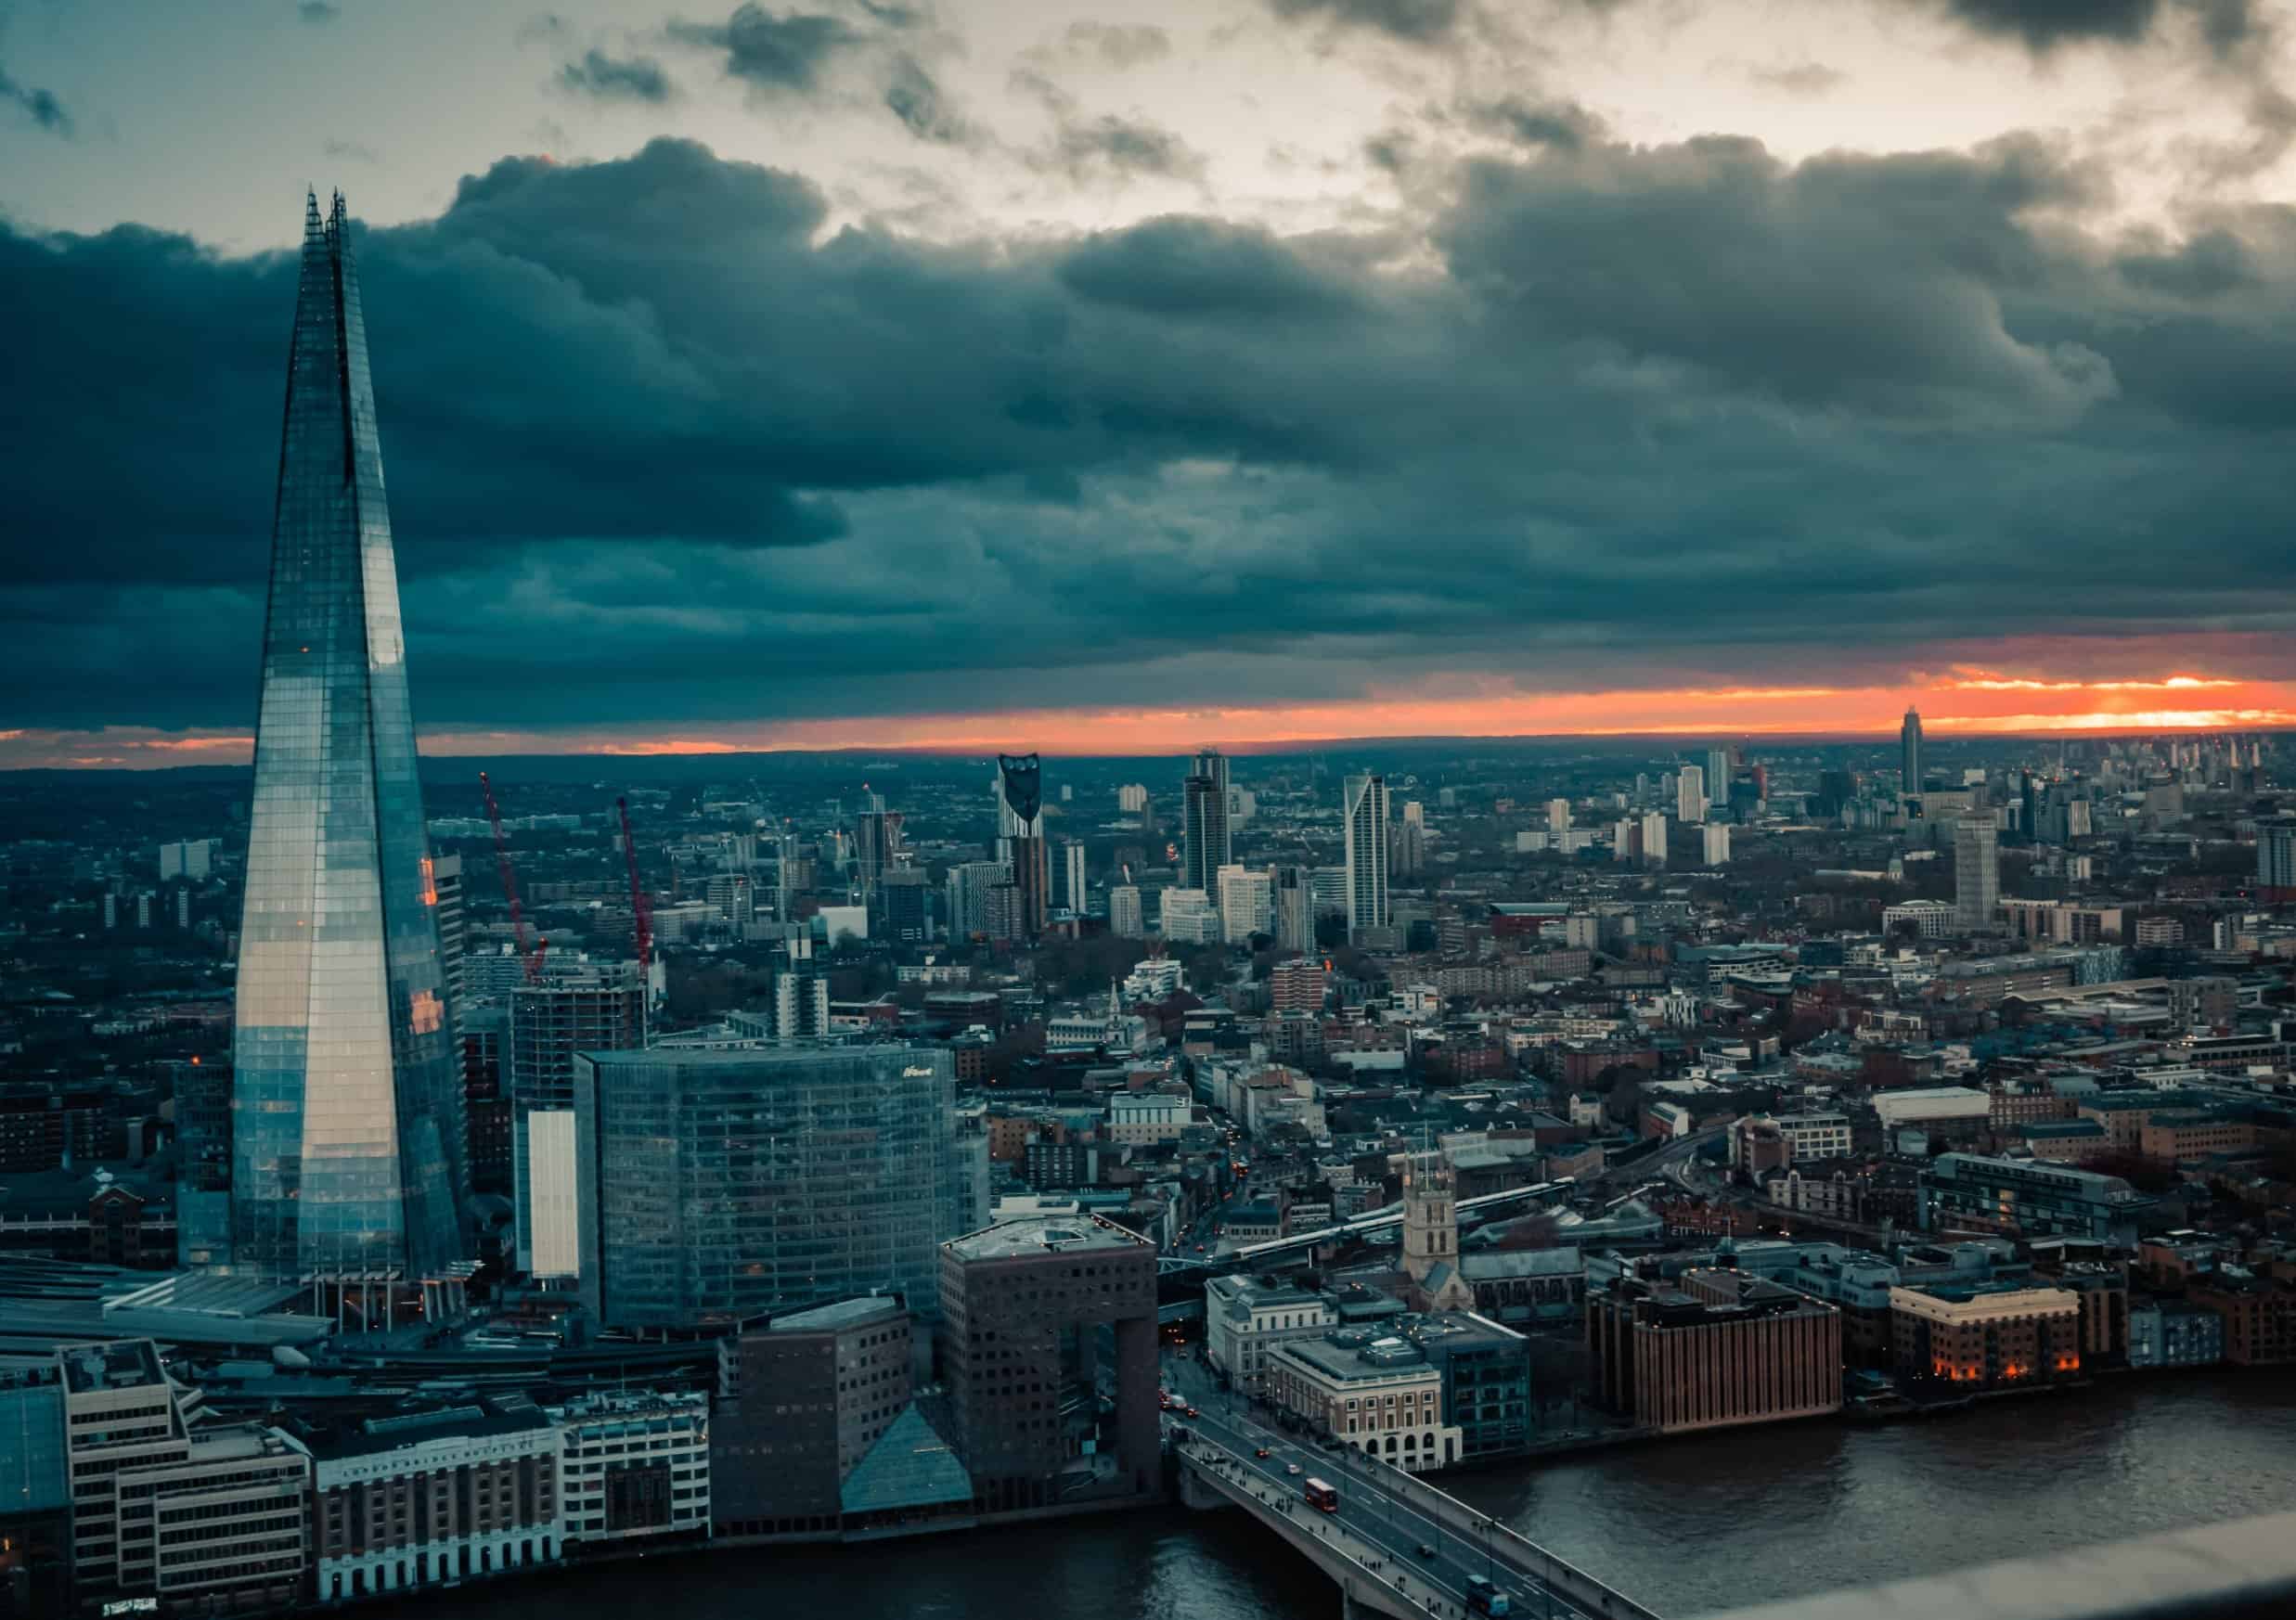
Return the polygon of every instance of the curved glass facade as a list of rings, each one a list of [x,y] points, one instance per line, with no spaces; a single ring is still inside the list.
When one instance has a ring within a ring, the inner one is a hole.
[[[418,1275],[469,1257],[459,1086],[419,783],[393,556],[356,276],[340,194],[326,219],[310,200],[291,347],[275,525],[236,1009],[230,1264],[263,1275],[340,1277],[395,1270]]]

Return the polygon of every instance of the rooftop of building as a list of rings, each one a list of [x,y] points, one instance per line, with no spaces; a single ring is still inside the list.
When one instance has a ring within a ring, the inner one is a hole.
[[[1258,1309],[1297,1307],[1320,1304],[1323,1295],[1283,1278],[1233,1275],[1206,1280],[1206,1293],[1232,1306]]]
[[[2031,1139],[2098,1138],[2106,1135],[2105,1125],[2096,1120],[2061,1120],[2027,1123],[2020,1127],[2020,1136]]]
[[[348,1417],[330,1422],[309,1424],[297,1437],[316,1458],[329,1459],[378,1455],[447,1440],[467,1439],[548,1430],[551,1420],[542,1408],[521,1397],[509,1400],[487,1399],[456,1404],[447,1404],[363,1418]]]
[[[905,1305],[897,1297],[871,1295],[831,1303],[777,1318],[768,1326],[769,1332],[838,1331],[879,1321],[888,1321],[907,1315]]]
[[[1394,1331],[1391,1324],[1377,1328],[1345,1328],[1322,1337],[1288,1341],[1273,1349],[1274,1356],[1296,1360],[1314,1372],[1336,1383],[1362,1383],[1390,1382],[1420,1375],[1432,1378],[1439,1375],[1418,1344]]]
[[[133,1339],[71,1346],[61,1352],[66,1384],[71,1393],[79,1394],[161,1385],[165,1382],[154,1344],[149,1340]]]
[[[943,1246],[944,1251],[964,1261],[1003,1260],[1082,1252],[1134,1252],[1153,1254],[1154,1246],[1139,1235],[1109,1222],[1090,1216],[1028,1215],[948,1241]]]

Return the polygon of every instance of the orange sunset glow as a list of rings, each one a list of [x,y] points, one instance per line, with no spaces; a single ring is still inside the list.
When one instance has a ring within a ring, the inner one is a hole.
[[[1179,753],[1209,739],[1246,752],[1342,739],[1427,737],[1844,736],[1893,734],[1907,704],[1917,705],[1930,732],[1999,735],[2278,728],[2296,725],[2296,684],[2188,673],[2079,681],[1958,670],[1906,687],[1696,687],[1567,692],[1439,690],[1290,706],[1071,708],[682,726],[664,731],[432,729],[422,736],[424,752],[443,756],[589,753],[609,756],[707,755],[754,752],[911,751],[972,754],[1021,743],[1056,756]],[[116,726],[99,732],[0,730],[0,768],[153,768],[191,764],[246,764],[253,742],[244,732],[174,734]]]

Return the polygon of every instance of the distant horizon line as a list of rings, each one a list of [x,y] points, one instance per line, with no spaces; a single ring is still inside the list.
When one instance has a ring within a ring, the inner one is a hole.
[[[461,748],[433,752],[416,739],[419,760],[651,762],[770,759],[967,760],[991,758],[1002,748],[1036,752],[1051,760],[1180,758],[1193,750],[1209,749],[1247,757],[1306,755],[1346,749],[1433,748],[1448,745],[1534,745],[1671,743],[1759,743],[1763,745],[1895,743],[1901,732],[1895,726],[1877,729],[1735,730],[1725,727],[1653,730],[1373,734],[1298,739],[1206,739],[1187,748],[1144,752],[1093,752],[1024,742],[966,746],[937,744],[853,745],[834,747],[635,746],[490,752]],[[2086,740],[2110,741],[2160,736],[2277,735],[2296,732],[2296,725],[2260,723],[2234,726],[2009,730],[1953,727],[1928,735],[1948,744],[1979,739],[1993,743]],[[133,761],[0,767],[0,777],[252,770],[252,759],[173,763]]]

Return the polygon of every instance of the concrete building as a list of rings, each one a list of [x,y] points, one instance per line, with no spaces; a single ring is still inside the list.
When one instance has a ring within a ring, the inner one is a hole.
[[[1702,828],[1703,864],[1710,868],[1728,864],[1731,859],[1732,829],[1728,823],[1710,823]]]
[[[285,1609],[301,1597],[308,1567],[307,1508],[310,1460],[275,1430],[257,1423],[191,1426],[148,1339],[73,1345],[58,1354],[71,1477],[73,1586],[83,1608],[148,1602],[161,1614],[201,1614],[247,1608]]]
[[[1706,820],[1709,803],[1702,765],[1685,765],[1681,768],[1676,779],[1676,819],[1685,825],[1702,823]]]
[[[585,1395],[548,1410],[561,1436],[563,1530],[569,1549],[642,1539],[706,1540],[712,1525],[709,1399],[702,1394],[608,1391]]]
[[[1924,791],[1923,732],[1920,716],[1910,705],[1903,718],[1901,734],[1901,793],[1905,796],[1919,796]]]
[[[1964,932],[1977,932],[1991,926],[1999,908],[1998,829],[1987,811],[1961,816],[1954,827],[1954,901],[1957,923]]]
[[[1206,1285],[1206,1362],[1227,1376],[1236,1387],[1258,1395],[1266,1391],[1270,1355],[1282,1343],[1324,1334],[1340,1324],[1334,1305],[1322,1294],[1275,1278],[1258,1279],[1240,1274],[1209,1279]]]
[[[1463,1437],[1457,1425],[1445,1418],[1442,1374],[1419,1346],[1407,1339],[1374,1328],[1350,1328],[1274,1345],[1269,1352],[1266,1382],[1268,1399],[1320,1434],[1327,1434],[1406,1472],[1428,1472],[1453,1464],[1463,1457]]]
[[[324,1603],[444,1585],[560,1561],[563,1556],[559,1473],[561,1438],[547,1412],[520,1397],[409,1410],[341,1424],[300,1424],[289,1441],[311,1459],[315,1594]]]
[[[1890,1292],[1895,1372],[1903,1383],[1981,1391],[2044,1383],[2077,1376],[2083,1367],[2080,1297],[2069,1289],[1999,1283],[1965,1287],[1894,1287]]]
[[[1309,870],[1297,866],[1282,866],[1273,869],[1272,911],[1276,945],[1279,950],[1303,952],[1314,948],[1315,901]]]
[[[1220,937],[1220,919],[1210,894],[1202,888],[1174,887],[1164,890],[1160,896],[1158,929],[1164,938],[1172,942],[1196,945],[1216,943]]]
[[[1136,885],[1127,883],[1112,886],[1108,895],[1109,932],[1121,938],[1144,938],[1146,934],[1141,891]]]
[[[1109,1095],[1106,1131],[1107,1140],[1117,1145],[1147,1146],[1179,1141],[1193,1120],[1193,1106],[1188,1098],[1163,1092],[1141,1092],[1118,1091]]]
[[[1641,818],[1641,855],[1645,865],[1653,868],[1667,867],[1670,852],[1670,830],[1667,817],[1662,811],[1651,810]]]
[[[1587,1334],[1597,1403],[1661,1434],[1838,1412],[1842,1403],[1842,1338],[1840,1312],[1800,1292],[1734,1269],[1687,1272],[1673,1288],[1624,1278],[1587,1295]]]
[[[1149,1241],[1098,1217],[1035,1215],[950,1241],[940,1247],[938,1362],[948,1391],[953,1440],[974,1484],[979,1512],[990,1514],[1151,1496],[1162,1488],[1158,1424],[1155,1249]]]
[[[1229,944],[1248,944],[1255,934],[1273,935],[1273,881],[1271,873],[1232,865],[1221,868],[1218,874],[1219,905],[1222,940]]]

